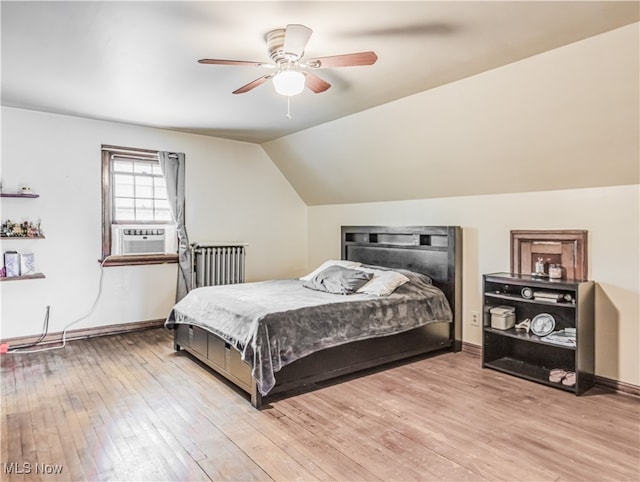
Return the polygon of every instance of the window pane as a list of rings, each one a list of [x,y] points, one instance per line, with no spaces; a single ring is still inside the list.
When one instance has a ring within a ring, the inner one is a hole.
[[[170,211],[166,210],[157,210],[156,208],[155,215],[155,220],[158,221],[164,221],[173,222],[172,217]]]
[[[121,222],[132,222],[136,221],[133,209],[126,209],[116,208],[114,215],[114,221]]]
[[[145,162],[139,161],[134,164],[134,173],[152,174],[152,164],[148,162]]]
[[[135,181],[136,188],[135,192],[137,197],[148,198],[153,198],[153,179],[149,177],[143,176],[136,176]]]
[[[133,170],[133,164],[131,161],[115,160],[114,160],[112,164],[112,170],[115,172],[132,172]]]
[[[154,175],[162,176],[162,171],[159,164],[154,164],[152,167],[152,171]],[[162,179],[164,179],[163,177]]]
[[[115,197],[114,202],[116,208],[131,208],[131,210],[134,206],[134,200],[131,198],[116,198]]]
[[[135,202],[136,212],[136,221],[153,221],[153,201],[149,199],[142,199],[136,198]]]
[[[136,198],[149,198],[147,199],[153,198],[153,190],[151,186],[140,185],[136,184]]]
[[[115,174],[114,177],[114,182],[118,185],[133,185],[134,181],[134,177],[133,175],[121,174]]]
[[[136,198],[135,203],[136,210],[141,209],[153,209],[153,200],[149,199],[144,199]]]
[[[114,187],[114,193],[116,197],[133,197],[134,195],[133,185],[129,184],[122,184],[116,183]]]
[[[138,175],[139,176],[135,176],[135,180],[136,186],[144,185],[145,186],[152,186],[153,184],[153,178],[148,176]]]
[[[169,204],[167,200],[165,199],[156,199],[155,202],[155,206],[156,210],[164,210],[169,211]]]
[[[136,209],[136,221],[154,221],[153,214],[153,210],[151,209]]]
[[[135,221],[134,204],[134,200],[130,198],[114,198],[114,220],[119,222],[126,221]]]
[[[166,189],[164,185],[165,184],[159,185],[156,182],[155,186],[154,197],[157,199],[167,199],[167,196]]]

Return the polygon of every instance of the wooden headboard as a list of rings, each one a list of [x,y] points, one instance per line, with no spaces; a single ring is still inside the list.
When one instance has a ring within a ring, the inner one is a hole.
[[[341,255],[343,259],[392,268],[405,269],[425,274],[433,280],[433,284],[443,291],[449,302],[454,314],[454,322],[452,326],[452,337],[455,341],[455,349],[460,350],[462,338],[462,235],[461,228],[457,226],[409,226],[405,227],[389,226],[341,226]]]

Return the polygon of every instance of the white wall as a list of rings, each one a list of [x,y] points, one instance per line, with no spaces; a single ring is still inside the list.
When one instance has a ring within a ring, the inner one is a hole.
[[[482,311],[482,274],[510,270],[510,231],[520,229],[588,229],[588,262],[589,278],[596,281],[596,374],[640,386],[640,278],[640,185],[513,194],[488,195],[420,200],[309,207],[309,265],[314,266],[324,260],[340,256],[340,225],[460,225],[463,229],[463,341],[481,346],[481,328],[470,325],[470,310]]]
[[[254,280],[297,275],[306,265],[306,207],[262,149],[256,145],[182,133],[2,107],[2,163],[0,172],[6,192],[28,183],[41,197],[33,200],[2,198],[0,219],[17,221],[42,219],[46,240],[2,240],[1,250],[31,250],[35,253],[37,269],[47,275],[44,280],[6,281],[0,283],[0,339],[40,334],[47,304],[51,306],[50,331],[55,332],[88,312],[97,294],[100,272],[98,260],[101,252],[101,144],[186,152],[187,228],[191,241],[248,241],[247,279]],[[103,292],[94,314],[73,328],[81,328],[165,318],[175,299],[176,264],[165,265],[105,268]]]

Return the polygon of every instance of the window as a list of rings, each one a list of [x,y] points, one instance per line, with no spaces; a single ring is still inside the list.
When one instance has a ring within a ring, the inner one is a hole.
[[[171,222],[171,215],[167,198],[165,182],[157,161],[134,159],[112,155],[111,165],[112,183],[113,188],[112,197],[112,222],[132,224],[139,223],[166,223]]]
[[[176,233],[167,196],[165,181],[158,162],[157,151],[109,146],[102,146],[103,221],[102,260],[106,259],[105,265],[151,264],[176,261]]]

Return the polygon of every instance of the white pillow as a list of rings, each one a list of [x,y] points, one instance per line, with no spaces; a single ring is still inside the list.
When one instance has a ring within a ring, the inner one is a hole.
[[[303,281],[308,281],[310,280],[319,273],[328,267],[337,265],[346,268],[355,268],[359,267],[362,263],[353,261],[343,260],[327,260],[315,270],[307,275],[298,278]]]
[[[362,271],[374,273],[374,277],[363,286],[357,290],[357,293],[364,293],[379,296],[385,296],[391,294],[400,286],[410,281],[406,276],[398,272],[392,271],[370,270],[363,267]]]

